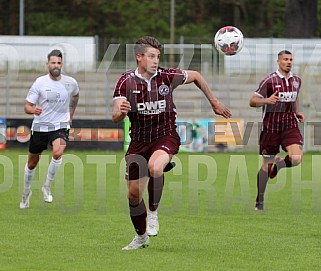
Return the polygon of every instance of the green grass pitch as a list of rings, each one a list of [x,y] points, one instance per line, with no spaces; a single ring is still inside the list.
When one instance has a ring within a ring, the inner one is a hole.
[[[126,193],[126,183],[123,179],[124,173],[124,152],[115,152],[91,151],[85,152],[67,151],[63,159],[63,163],[52,189],[54,200],[52,204],[47,204],[42,201],[40,189],[44,181],[51,152],[45,152],[42,157],[32,187],[33,193],[30,203],[30,209],[20,211],[19,203],[23,186],[23,170],[27,157],[27,150],[5,150],[0,153],[0,270],[183,270],[320,270],[321,236],[321,155],[317,153],[306,153],[301,166],[280,171],[277,178],[269,181],[266,197],[266,211],[257,213],[253,208],[256,191],[256,174],[260,164],[260,157],[253,153],[178,154],[174,159],[177,165],[173,171],[166,173],[164,193],[159,210],[160,229],[159,236],[151,238],[150,247],[134,251],[123,251],[120,249],[132,240],[134,232],[128,213]]]

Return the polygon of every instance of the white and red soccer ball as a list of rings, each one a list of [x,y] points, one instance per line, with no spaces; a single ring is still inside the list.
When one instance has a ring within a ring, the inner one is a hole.
[[[214,45],[217,50],[221,54],[229,56],[234,55],[241,51],[241,50],[243,46],[243,35],[241,31],[237,28],[233,26],[227,26],[220,28],[215,35],[214,40]]]

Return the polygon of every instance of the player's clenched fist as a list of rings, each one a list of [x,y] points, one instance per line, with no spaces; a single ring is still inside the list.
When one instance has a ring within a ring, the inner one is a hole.
[[[274,92],[268,99],[267,97],[267,104],[275,104],[279,101],[278,92]]]
[[[126,114],[131,110],[131,106],[129,102],[126,100],[124,102],[123,100],[121,104],[120,105],[120,109],[121,113]]]
[[[34,115],[35,115],[39,116],[42,112],[42,107],[38,106],[36,107],[35,107],[34,111]]]

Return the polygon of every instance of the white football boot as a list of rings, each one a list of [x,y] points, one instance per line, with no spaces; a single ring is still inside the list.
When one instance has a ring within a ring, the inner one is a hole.
[[[43,194],[43,200],[48,203],[51,203],[53,201],[53,197],[51,193],[50,188],[48,187],[43,186],[41,189],[41,190]]]
[[[137,249],[144,248],[149,246],[149,237],[146,233],[143,235],[135,235],[135,236],[131,243],[125,247],[122,248],[122,250],[132,250]]]
[[[20,203],[20,209],[24,209],[29,208],[30,200],[31,194],[32,196],[32,191],[30,190],[28,194],[23,193],[21,202]]]
[[[157,236],[158,234],[159,229],[158,214],[157,209],[156,211],[152,211],[148,210],[147,213],[147,227],[146,231],[149,236]]]

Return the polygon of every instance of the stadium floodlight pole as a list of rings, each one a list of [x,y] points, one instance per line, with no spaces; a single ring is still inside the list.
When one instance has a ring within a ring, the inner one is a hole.
[[[19,28],[19,35],[22,35],[20,36],[24,35],[24,0],[20,0],[20,13],[19,11],[20,15]]]
[[[170,66],[174,66],[174,42],[175,24],[175,0],[171,0],[170,15],[170,59],[169,57]]]

